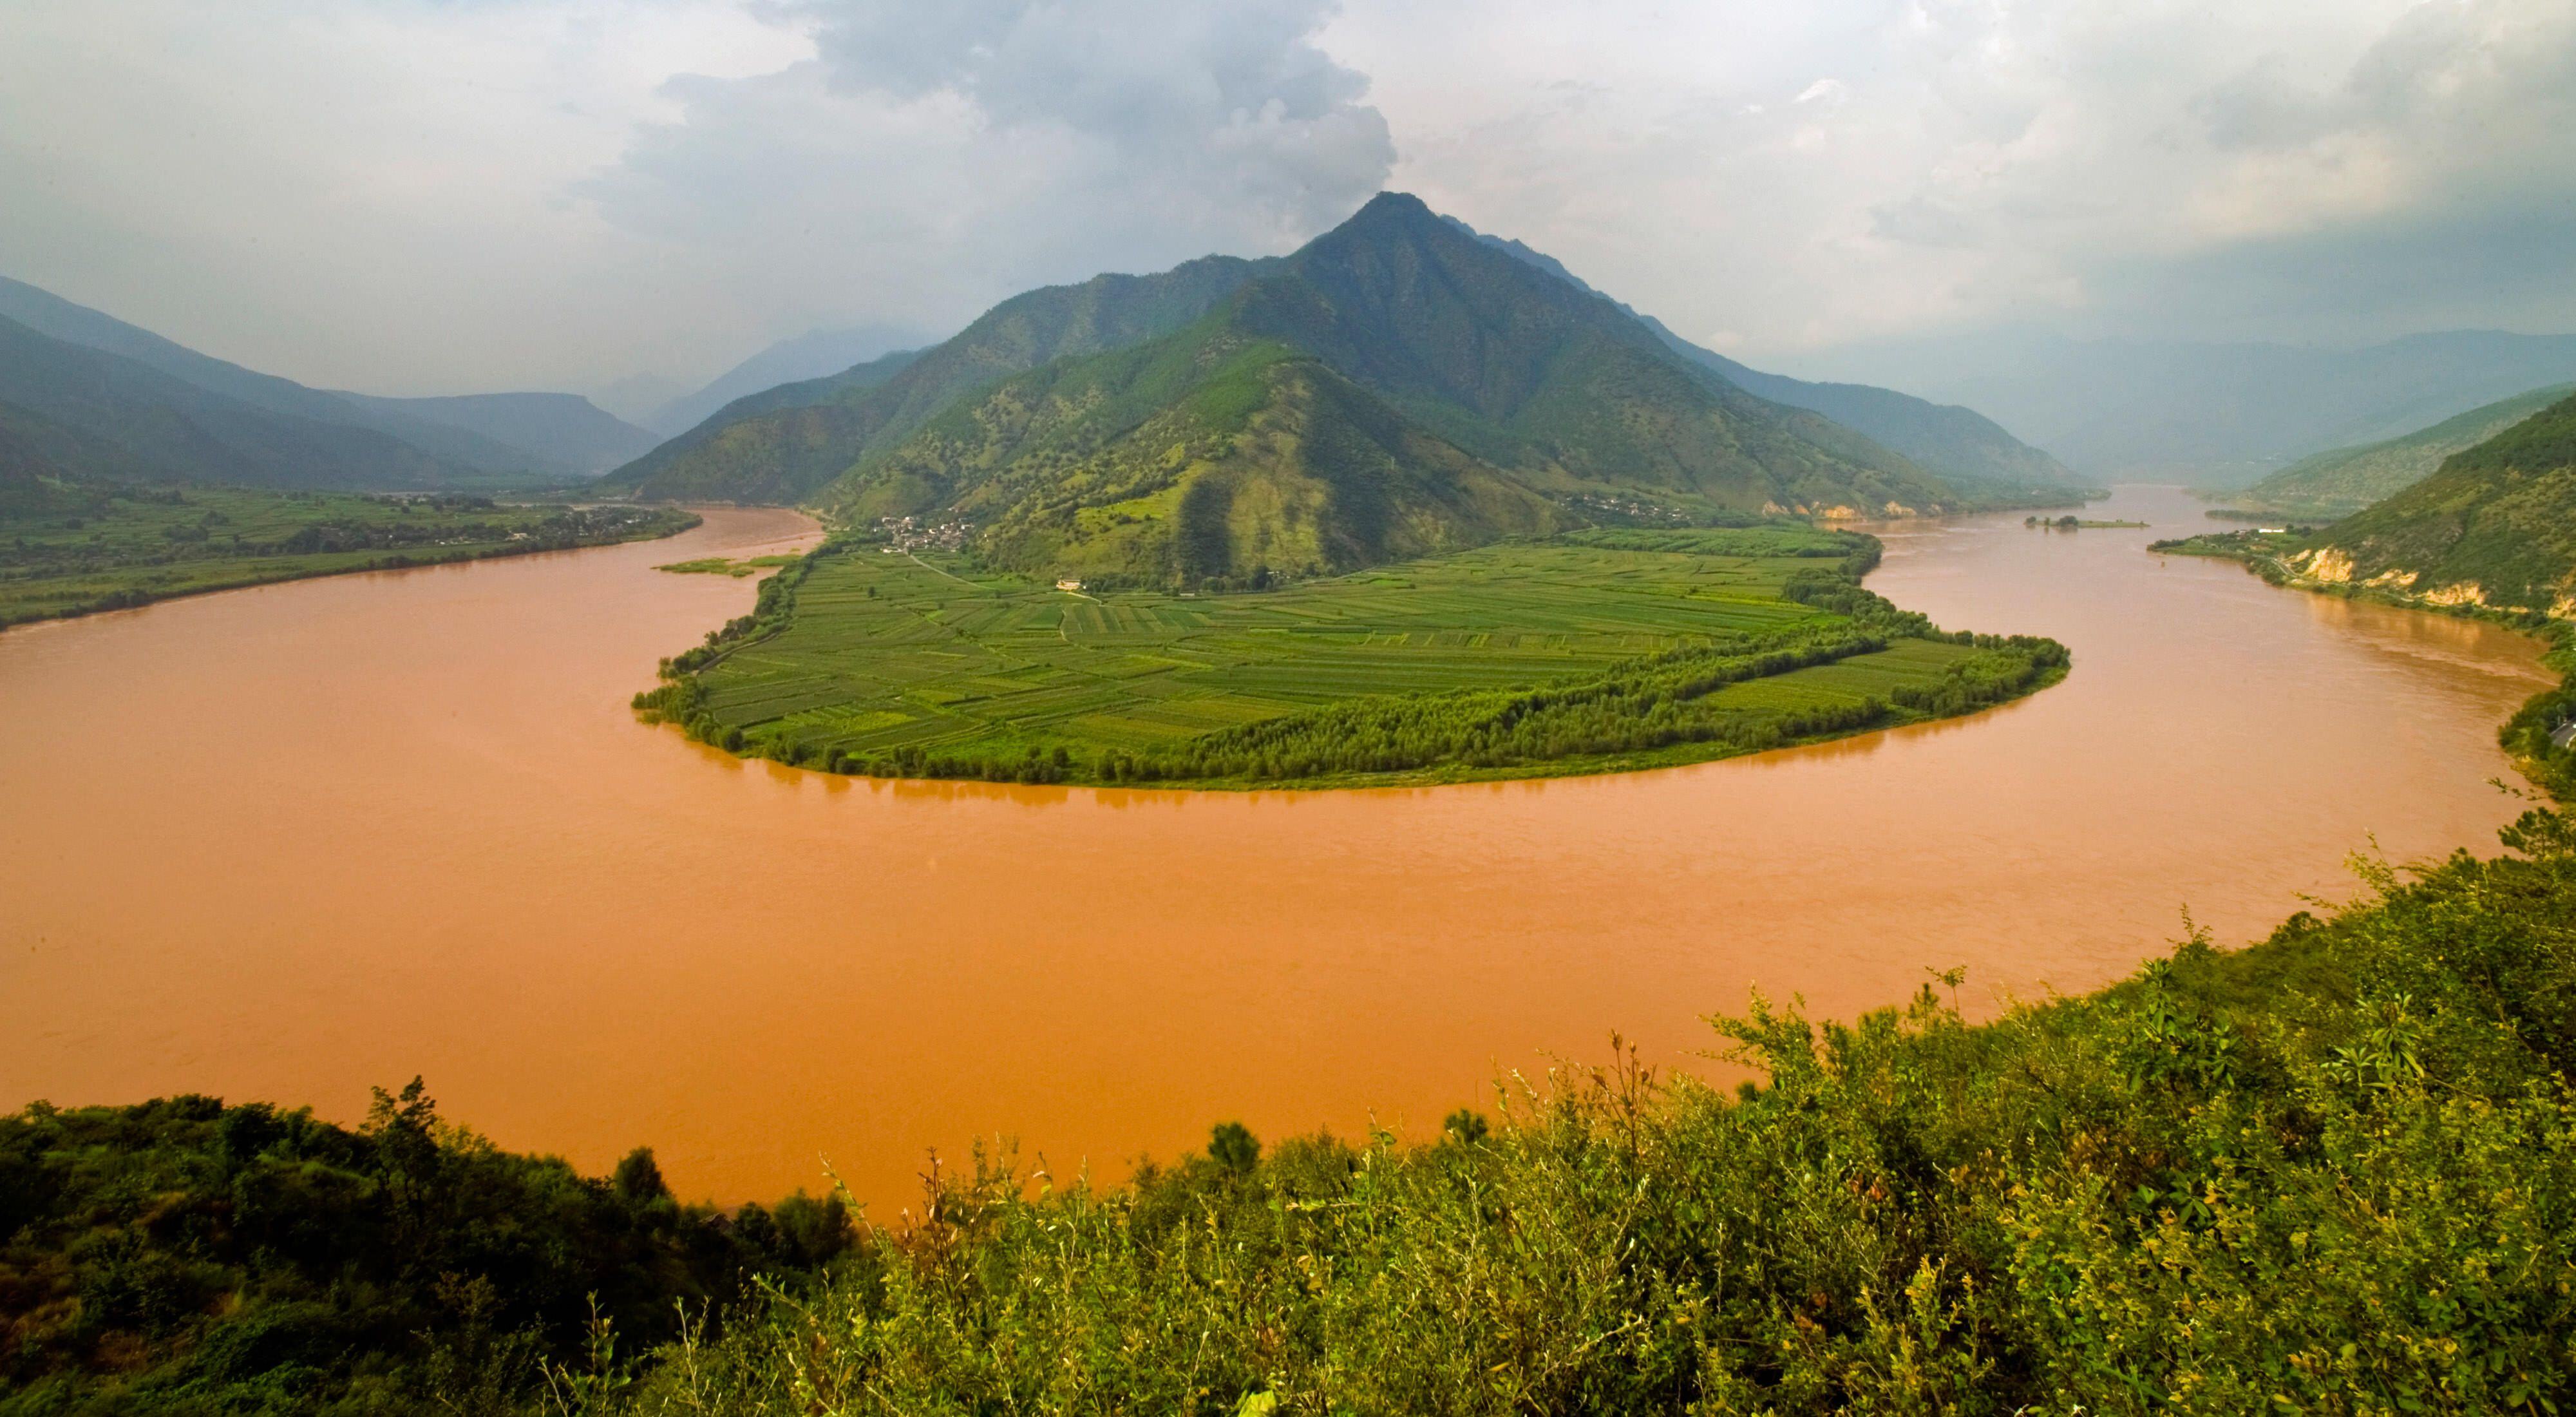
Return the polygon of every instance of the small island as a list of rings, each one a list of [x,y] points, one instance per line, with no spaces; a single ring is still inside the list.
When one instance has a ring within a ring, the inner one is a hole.
[[[2150,524],[2142,521],[2118,520],[2081,519],[2071,515],[2050,519],[2034,515],[2025,518],[2024,524],[2026,528],[2056,531],[2068,531],[2087,529],[2147,528]]]

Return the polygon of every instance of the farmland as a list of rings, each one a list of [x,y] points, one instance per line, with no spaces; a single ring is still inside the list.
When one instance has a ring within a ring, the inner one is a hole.
[[[193,486],[182,488],[48,484],[43,501],[23,508],[0,507],[0,625],[137,606],[161,599],[303,577],[455,561],[671,535],[697,523],[693,515],[675,510],[498,504],[480,496],[447,495],[404,497]]]
[[[1203,785],[1443,780],[1606,770],[1709,758],[1970,708],[2054,680],[2064,651],[2044,641],[1959,640],[1859,589],[1852,574],[1876,552],[1873,542],[1844,533],[1766,527],[1735,530],[1583,532],[1544,542],[1509,543],[1251,594],[1088,593],[982,569],[966,557],[837,541],[766,588],[761,610],[667,667],[670,680],[638,706],[731,749],[831,771],[1043,781],[1184,781]]]

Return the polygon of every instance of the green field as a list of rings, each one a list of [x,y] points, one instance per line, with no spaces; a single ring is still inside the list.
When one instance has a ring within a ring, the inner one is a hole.
[[[670,535],[696,524],[695,516],[677,510],[497,504],[479,496],[388,497],[207,487],[167,488],[47,484],[45,498],[31,505],[0,509],[0,626],[135,606],[166,598],[289,579],[575,547]]]
[[[760,612],[672,666],[673,681],[638,705],[738,751],[873,775],[1003,777],[1044,781],[1402,780],[1563,772],[1710,757],[1935,713],[1950,687],[1991,677],[2013,647],[1931,638],[1929,626],[1856,589],[1848,562],[1875,554],[1867,538],[1800,528],[1711,531],[1602,531],[1496,546],[1253,594],[1081,593],[979,568],[964,557],[837,542],[774,583]],[[1792,584],[1857,599],[1857,616],[1791,597]],[[1552,723],[1544,739],[1505,742],[1511,724]],[[1660,713],[1670,733],[1631,731]]]

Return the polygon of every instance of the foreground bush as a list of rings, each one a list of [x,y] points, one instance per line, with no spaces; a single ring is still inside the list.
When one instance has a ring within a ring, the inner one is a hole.
[[[2117,988],[1968,1025],[1938,989],[1844,1027],[1764,1004],[1718,1028],[1768,1081],[1735,1094],[1653,1076],[1633,1059],[1503,1089],[1495,1123],[1462,1112],[1438,1144],[1293,1140],[1261,1155],[1240,1128],[1222,1128],[1213,1152],[1107,1192],[1017,1174],[999,1157],[931,1190],[924,1219],[900,1233],[875,1231],[820,1293],[778,1296],[724,1338],[673,1344],[632,1389],[565,1404],[648,1413],[1349,1412],[2557,1412],[2576,1399],[2576,1149],[2568,1078],[2576,1055],[2576,838],[2562,819],[2536,812],[2506,836],[2517,856],[2447,861],[2408,883],[2375,869],[2376,899],[2327,923],[2301,915],[2253,950],[2224,956],[2196,938]]]
[[[615,1360],[609,1340],[651,1344],[678,1335],[684,1310],[702,1315],[738,1297],[753,1274],[800,1276],[830,1262],[852,1239],[842,1202],[799,1198],[725,1215],[675,1201],[647,1150],[631,1154],[611,1178],[583,1178],[558,1159],[514,1156],[440,1120],[417,1080],[397,1095],[380,1092],[369,1123],[350,1131],[299,1113],[187,1096],[130,1107],[59,1110],[39,1105],[0,1121],[0,1414],[501,1412],[521,1409],[544,1392],[546,1375]]]

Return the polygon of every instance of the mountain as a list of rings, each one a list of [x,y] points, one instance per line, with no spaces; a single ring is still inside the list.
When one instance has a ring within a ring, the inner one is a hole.
[[[811,495],[866,454],[893,446],[961,395],[1057,358],[1105,351],[1171,332],[1196,320],[1266,264],[1227,257],[1205,257],[1153,276],[1103,275],[1078,285],[1043,288],[1007,300],[931,351],[888,355],[828,377],[770,389],[734,401],[689,431],[609,475],[602,487],[644,498],[792,501]]]
[[[0,316],[57,341],[120,357],[250,409],[316,423],[368,430],[398,439],[446,470],[420,485],[535,477],[559,479],[587,477],[630,459],[653,445],[653,435],[611,417],[574,394],[510,394],[436,398],[385,398],[317,389],[202,354],[153,333],[20,282],[0,278]]]
[[[2498,609],[2542,611],[2563,618],[2576,616],[2576,397],[2570,396],[2445,461],[2434,474],[2329,528],[2293,565],[2317,580],[2375,585],[2443,604],[2476,604]]]
[[[0,318],[0,401],[33,416],[12,428],[55,462],[76,474],[159,481],[207,481],[281,488],[397,489],[436,486],[452,479],[460,469],[394,436],[368,428],[301,417],[228,397],[118,355],[47,337],[13,320]]]
[[[1615,306],[1461,232],[1409,196],[1382,193],[1342,226],[1256,273],[1189,326],[1123,350],[1048,362],[950,403],[900,442],[866,454],[818,498],[850,520],[905,516],[968,520],[1000,564],[1119,582],[1261,581],[1266,574],[1309,575],[1588,521],[1594,511],[1651,517],[1790,511],[1844,517],[1947,510],[1958,497],[1911,462],[1818,415],[1769,403],[1671,353],[1650,330]]]
[[[2001,492],[2085,487],[2084,481],[2049,454],[2022,442],[1995,422],[1967,407],[1938,404],[1897,391],[1860,384],[1811,382],[1759,371],[1683,339],[1656,319],[1622,303],[1612,302],[1648,327],[1670,350],[1768,401],[1814,411],[1900,454],[1950,483]],[[1463,232],[1601,299],[1609,300],[1556,259],[1515,240],[1478,232],[1453,218],[1443,218]]]
[[[888,354],[936,342],[912,328],[869,324],[851,329],[819,330],[776,343],[745,360],[701,388],[660,402],[638,422],[665,439],[689,430],[739,398],[782,385],[809,381],[879,359]]]
[[[518,455],[536,470],[585,476],[605,472],[650,450],[659,440],[651,433],[617,418],[576,394],[533,392],[431,397],[389,398],[352,394],[338,396],[386,420],[379,425],[400,433],[405,424],[427,424],[486,440]]]
[[[2561,384],[2493,403],[2398,438],[2315,454],[2263,479],[2234,499],[2247,507],[2302,518],[2332,519],[2346,516],[2430,476],[2447,457],[2479,444],[2576,391],[2576,386]]]
[[[51,510],[60,496],[56,486],[68,473],[34,441],[21,434],[11,414],[23,412],[0,407],[0,520]]]
[[[1184,332],[1112,353],[1051,362],[951,407],[898,447],[865,461],[824,495],[848,519],[911,515],[965,519],[985,529],[982,548],[997,563],[1114,584],[1213,581],[1259,584],[1272,575],[1305,576],[1557,528],[1570,520],[1549,501],[1416,426],[1321,362],[1212,317]]]
[[[2534,388],[2576,380],[2576,335],[2536,336],[2487,331],[2423,334],[2357,349],[2328,349],[2269,344],[2095,341],[2015,333],[1893,344],[1841,352],[1839,363],[1873,382],[1903,382],[1934,397],[1982,409],[2091,479],[2177,479],[2218,490],[2242,488],[2312,453],[2390,439]]]

